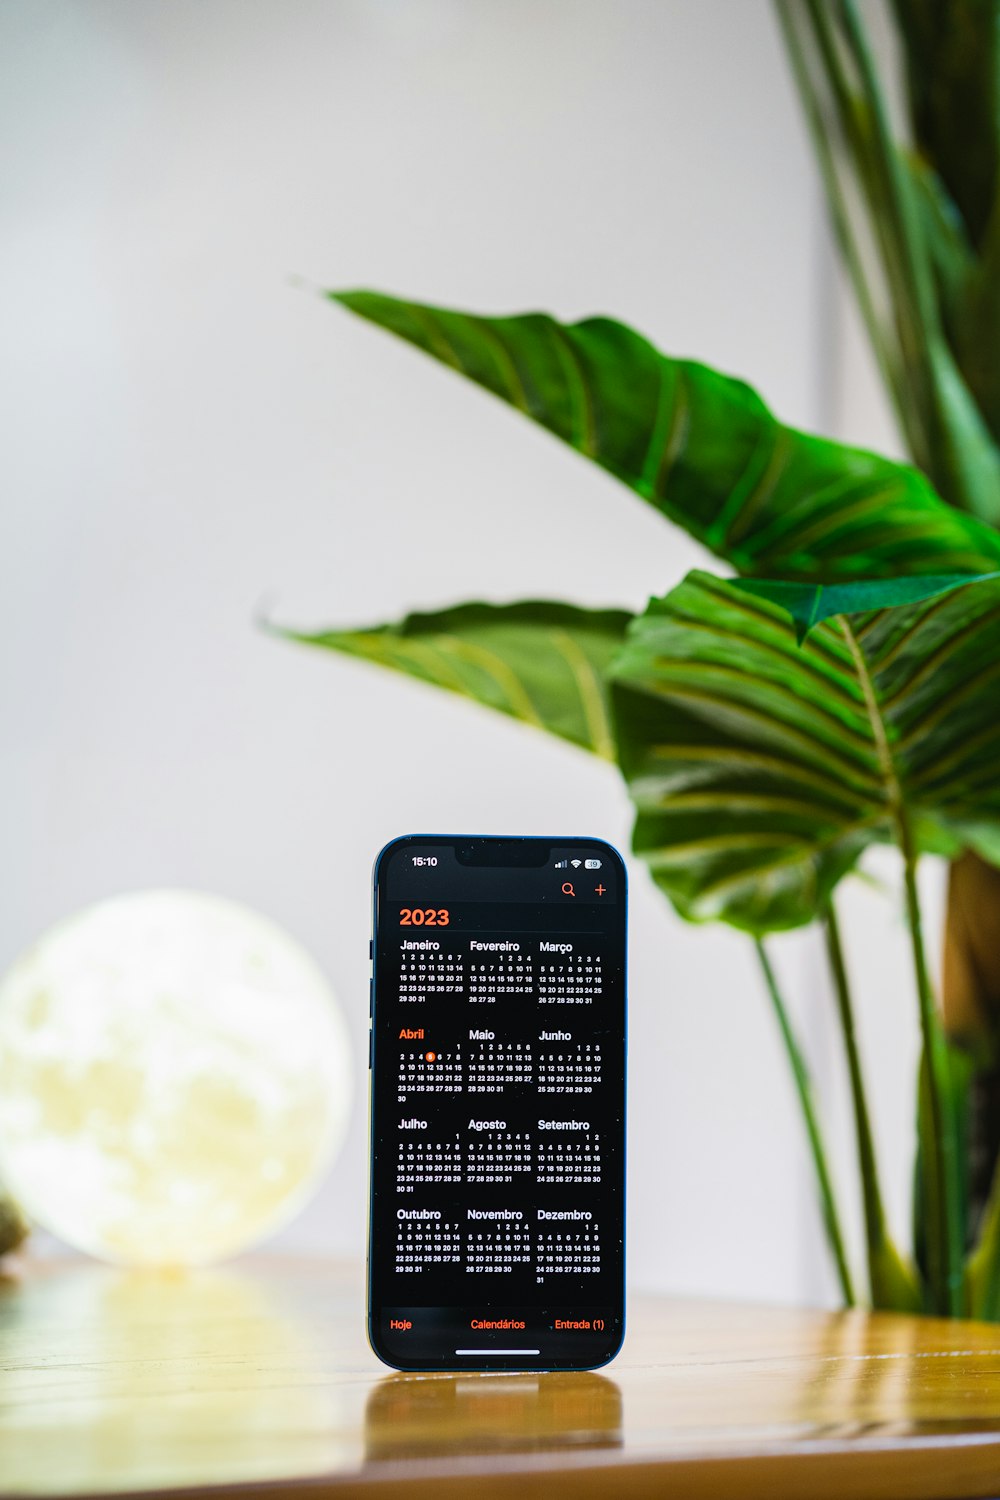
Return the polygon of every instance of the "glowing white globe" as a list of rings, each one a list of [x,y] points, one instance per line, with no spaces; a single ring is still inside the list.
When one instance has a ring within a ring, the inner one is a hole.
[[[0,1178],[36,1222],[79,1249],[114,1262],[171,1266],[211,1262],[244,1248],[289,1220],[311,1194],[342,1139],[349,1115],[351,1087],[348,1037],[331,991],[310,957],[278,927],[246,908],[206,894],[154,890],[107,900],[55,927],[19,959],[0,984]]]

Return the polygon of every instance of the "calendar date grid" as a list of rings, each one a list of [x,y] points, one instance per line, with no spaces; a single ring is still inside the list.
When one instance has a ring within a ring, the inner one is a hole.
[[[391,1141],[384,1121],[380,1134],[386,1159],[384,1213],[400,1214],[394,1235],[385,1245],[384,1269],[409,1284],[422,1286],[421,1299],[449,1295],[456,1276],[488,1285],[507,1277],[513,1287],[580,1287],[619,1265],[615,1109],[608,1120],[602,1099],[618,1076],[618,1039],[608,1031],[603,1005],[615,992],[616,970],[588,935],[550,942],[529,934],[503,938],[458,931],[453,912],[451,929],[409,935],[398,957],[380,948],[378,1049],[382,1111],[395,1102]],[[600,1218],[610,1212],[613,1231],[611,1257],[602,1243]],[[523,1205],[514,1220],[496,1208],[512,1192]],[[572,1129],[541,1128],[566,1121]],[[608,1121],[610,1140],[598,1127]]]

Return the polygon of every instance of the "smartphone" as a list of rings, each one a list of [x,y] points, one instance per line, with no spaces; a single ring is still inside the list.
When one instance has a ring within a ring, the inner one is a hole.
[[[371,1187],[369,1229],[369,1340],[377,1356],[397,1370],[587,1370],[606,1364],[619,1351],[624,1333],[625,1098],[626,1064],[626,871],[620,855],[607,842],[590,838],[408,836],[390,842],[375,860],[371,1000]]]

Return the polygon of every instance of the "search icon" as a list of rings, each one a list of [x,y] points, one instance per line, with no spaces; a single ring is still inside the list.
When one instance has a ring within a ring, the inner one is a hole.
[[[575,896],[575,891],[572,883],[567,881],[563,883],[561,888],[564,895]]]

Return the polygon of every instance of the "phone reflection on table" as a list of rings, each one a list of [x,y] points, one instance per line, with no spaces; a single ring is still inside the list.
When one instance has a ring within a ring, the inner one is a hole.
[[[364,1432],[366,1464],[441,1456],[542,1452],[564,1449],[615,1448],[622,1446],[622,1395],[616,1382],[591,1372],[558,1372],[535,1374],[418,1375],[403,1373],[386,1378],[373,1388],[366,1403]]]

